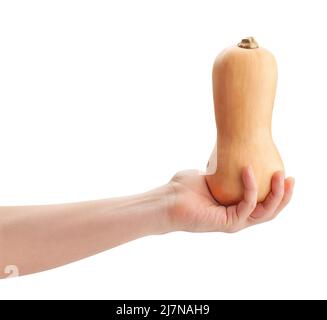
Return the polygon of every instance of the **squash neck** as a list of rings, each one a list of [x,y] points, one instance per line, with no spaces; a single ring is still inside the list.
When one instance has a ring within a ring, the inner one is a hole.
[[[254,145],[265,144],[269,141],[272,141],[272,135],[271,131],[267,125],[267,128],[262,128],[254,130],[250,130],[246,129],[242,130],[229,130],[226,128],[218,129],[218,141],[222,144],[227,146],[230,145]]]

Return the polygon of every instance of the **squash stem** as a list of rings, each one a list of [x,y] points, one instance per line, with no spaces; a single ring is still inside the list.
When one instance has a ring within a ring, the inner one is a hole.
[[[238,43],[238,47],[246,49],[255,49],[259,47],[259,46],[254,37],[246,37],[248,38],[243,38],[239,44]]]

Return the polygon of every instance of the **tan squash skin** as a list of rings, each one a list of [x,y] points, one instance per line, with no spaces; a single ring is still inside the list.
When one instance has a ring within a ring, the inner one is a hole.
[[[271,128],[272,113],[275,95],[277,78],[277,66],[273,55],[264,48],[257,48],[253,38],[241,41],[247,48],[236,46],[226,49],[216,58],[213,68],[213,92],[217,133],[217,145],[210,158],[206,178],[208,186],[212,194],[219,203],[226,205],[238,203],[243,198],[243,190],[241,176],[242,168],[250,164],[254,171],[258,187],[258,202],[263,201],[271,189],[271,178],[274,171],[284,170],[283,164],[277,149],[272,139]]]

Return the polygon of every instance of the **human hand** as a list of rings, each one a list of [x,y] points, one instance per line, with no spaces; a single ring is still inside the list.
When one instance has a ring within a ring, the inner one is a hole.
[[[244,199],[238,204],[226,207],[219,204],[212,196],[206,184],[205,176],[194,170],[183,171],[176,174],[168,184],[171,189],[173,194],[173,204],[169,212],[169,219],[175,231],[179,230],[195,232],[199,232],[218,231],[231,233],[256,224],[265,222],[275,218],[282,209],[287,205],[291,198],[294,185],[294,179],[290,177],[285,179],[283,173],[279,171],[274,173],[271,180],[271,191],[262,203],[257,203],[257,187],[254,175],[251,167],[246,167],[242,173],[242,177],[244,188]]]

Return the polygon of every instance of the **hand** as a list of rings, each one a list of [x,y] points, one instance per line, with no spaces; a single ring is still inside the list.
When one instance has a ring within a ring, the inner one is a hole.
[[[169,213],[169,218],[175,230],[180,230],[196,232],[219,231],[231,233],[256,224],[268,221],[276,217],[281,210],[287,205],[291,198],[294,185],[294,179],[290,177],[285,180],[282,172],[275,172],[272,177],[271,184],[271,191],[265,200],[261,203],[257,203],[257,188],[255,178],[251,167],[246,167],[242,173],[242,178],[244,186],[244,198],[240,203],[227,207],[220,205],[212,196],[206,184],[205,176],[194,170],[183,171],[176,174],[169,183],[174,195],[174,203]]]

